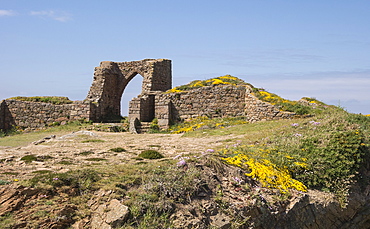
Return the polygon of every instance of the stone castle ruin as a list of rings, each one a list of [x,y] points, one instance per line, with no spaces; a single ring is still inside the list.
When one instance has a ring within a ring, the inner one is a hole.
[[[214,85],[197,88],[190,91],[168,93],[167,91],[172,88],[172,79],[171,60],[163,59],[145,59],[140,61],[122,62],[103,61],[95,69],[93,81],[85,101],[76,101],[70,104],[63,104],[59,105],[46,103],[23,101],[8,99],[2,101],[0,107],[0,130],[8,130],[14,127],[25,129],[33,129],[42,128],[56,122],[82,120],[97,122],[110,122],[120,116],[121,104],[121,98],[127,85],[135,76],[139,75],[143,78],[141,94],[131,100],[129,105],[130,132],[140,132],[140,126],[156,118],[161,129],[168,128],[171,123],[196,117],[206,115],[210,117],[245,116],[248,121],[254,121],[278,119],[292,117],[294,113],[280,111],[276,106],[260,100],[253,95],[251,86],[245,85],[240,86],[228,85]]]

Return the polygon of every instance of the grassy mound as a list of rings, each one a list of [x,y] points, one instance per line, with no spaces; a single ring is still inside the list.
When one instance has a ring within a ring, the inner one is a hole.
[[[277,133],[266,138],[254,144],[240,144],[221,150],[220,154],[226,163],[247,169],[246,175],[258,180],[265,187],[278,189],[284,192],[290,189],[295,189],[299,191],[304,191],[308,189],[318,189],[335,193],[344,206],[350,186],[356,182],[365,182],[362,178],[361,170],[368,165],[370,156],[369,143],[370,118],[362,115],[350,114],[338,108],[332,108],[313,118],[290,121],[290,125],[286,126]]]
[[[219,85],[248,85],[244,81],[236,77],[229,75],[224,75],[226,76],[222,76],[206,80],[197,80],[193,81],[188,84],[176,87],[167,91],[166,93],[174,93],[183,92],[202,87],[206,86]]]

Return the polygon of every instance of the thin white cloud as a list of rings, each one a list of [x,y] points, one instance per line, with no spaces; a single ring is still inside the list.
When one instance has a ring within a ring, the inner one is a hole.
[[[17,14],[12,10],[0,10],[0,16],[13,16]]]
[[[265,88],[269,91],[288,99],[297,100],[303,97],[314,97],[320,100],[327,101],[344,101],[353,100],[370,103],[370,92],[368,88],[370,87],[370,79],[360,77],[356,78],[352,77],[340,77],[336,78],[324,78],[320,79],[316,78],[310,79],[282,79],[256,80],[253,82],[254,86],[261,86]]]
[[[71,17],[69,13],[63,12],[58,12],[51,10],[47,10],[49,11],[31,11],[30,14],[32,16],[38,16],[44,18],[49,18],[57,21],[64,22],[71,20]]]

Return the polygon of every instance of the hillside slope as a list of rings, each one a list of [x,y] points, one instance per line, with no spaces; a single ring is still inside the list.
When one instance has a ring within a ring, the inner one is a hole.
[[[93,130],[93,126],[88,124],[59,127],[45,131],[4,137],[0,139],[0,228],[368,228],[370,224],[369,145],[370,118],[362,115],[350,114],[339,108],[326,105],[316,100],[307,98],[299,103],[307,105],[306,114],[293,119],[247,123],[241,118],[211,119],[203,116],[175,126],[166,133],[134,135],[127,133],[110,133]],[[150,155],[164,155],[156,159],[149,159]],[[49,137],[33,142],[43,134]],[[271,99],[275,95],[261,92]]]

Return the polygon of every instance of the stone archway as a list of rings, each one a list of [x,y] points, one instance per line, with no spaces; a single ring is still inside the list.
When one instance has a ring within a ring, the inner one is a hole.
[[[100,63],[100,66],[95,68],[94,79],[86,100],[92,102],[92,108],[90,112],[91,120],[97,122],[102,122],[111,120],[112,118],[120,116],[121,98],[124,91],[129,82],[137,75],[140,74],[143,78],[141,97],[151,97],[150,95],[156,92],[171,89],[172,85],[172,81],[171,60],[163,59],[145,59],[140,61],[120,62],[104,61]],[[154,103],[148,103],[146,111],[154,114]]]

